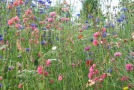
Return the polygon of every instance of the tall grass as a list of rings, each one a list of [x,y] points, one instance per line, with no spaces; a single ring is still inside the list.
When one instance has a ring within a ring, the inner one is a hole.
[[[134,63],[134,27],[133,20],[134,22],[133,9],[133,2],[129,3],[125,1],[123,7],[121,6],[120,12],[116,15],[115,20],[110,19],[107,23],[105,19],[109,18],[109,14],[105,17],[101,14],[97,16],[90,13],[88,17],[84,14],[76,16],[77,20],[71,21],[72,16],[70,8],[65,2],[53,8],[50,6],[44,6],[40,3],[39,8],[31,6],[31,2],[22,4],[9,9],[5,2],[0,1],[0,62],[0,90],[15,90],[19,89],[28,90],[87,90],[128,90],[127,87],[130,90],[134,90],[134,71],[133,67]],[[98,70],[98,73],[94,74],[91,79],[87,76],[92,73],[90,71],[95,64],[97,66],[92,70]],[[10,19],[16,16],[21,20],[13,22],[13,25],[9,25],[8,23]],[[56,12],[56,17],[48,15],[52,12]],[[21,25],[17,29],[15,26],[16,22]],[[53,22],[49,22],[48,18],[53,18]],[[47,62],[49,59],[51,63],[49,66]],[[131,66],[126,67],[127,64],[132,64],[132,68]],[[95,32],[99,32],[97,36],[95,36]],[[94,40],[98,40],[98,44],[95,43]],[[29,10],[28,15],[26,14],[26,10]],[[59,76],[61,76],[62,80],[59,80]],[[66,16],[69,12],[70,16]],[[118,51],[118,55],[114,54]],[[39,66],[43,68],[39,70]],[[41,70],[43,74],[38,72]],[[24,23],[24,18],[27,19]],[[89,50],[84,48],[89,47]],[[119,51],[121,54],[120,56]]]

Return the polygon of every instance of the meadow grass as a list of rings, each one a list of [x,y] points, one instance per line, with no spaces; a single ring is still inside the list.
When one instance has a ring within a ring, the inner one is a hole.
[[[134,71],[133,67],[134,63],[134,28],[133,3],[125,3],[125,9],[121,10],[116,17],[115,21],[112,19],[108,19],[110,22],[104,22],[106,21],[104,16],[100,15],[93,15],[93,18],[88,17],[87,18],[85,14],[81,14],[75,21],[71,21],[72,16],[71,15],[67,18],[66,14],[67,14],[69,10],[67,5],[65,3],[60,6],[57,5],[58,8],[46,8],[40,4],[44,11],[42,11],[38,8],[34,7],[30,8],[31,2],[17,6],[13,6],[13,7],[9,9],[5,2],[0,1],[0,64],[0,90],[17,90],[21,89],[26,90],[85,90],[134,90]],[[8,21],[15,17],[16,15],[20,20],[13,21],[13,25],[9,25]],[[55,12],[57,16],[50,15],[51,12]],[[132,64],[132,66],[125,67],[127,64]],[[98,36],[93,35],[97,32],[99,32]],[[52,22],[47,19],[53,18]],[[93,75],[90,79],[89,74],[93,74]],[[63,11],[63,7],[68,10]],[[98,40],[98,44],[93,41]],[[89,50],[85,49],[89,45]],[[46,63],[49,59],[51,63]],[[105,17],[109,18],[109,14]],[[96,74],[94,74],[94,70],[96,70]],[[14,26],[18,24],[21,26]],[[27,19],[25,23],[24,19]],[[118,53],[115,55],[116,51]],[[95,66],[95,68],[92,67]]]

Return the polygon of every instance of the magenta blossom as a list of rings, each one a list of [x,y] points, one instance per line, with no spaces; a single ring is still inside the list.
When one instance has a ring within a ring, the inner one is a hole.
[[[133,71],[133,65],[131,64],[126,64],[126,70],[129,71]]]
[[[85,47],[85,51],[89,51],[90,50],[90,46],[86,46],[88,47]]]
[[[115,55],[113,56],[117,57],[122,56],[122,53],[121,52],[117,52],[113,54]]]

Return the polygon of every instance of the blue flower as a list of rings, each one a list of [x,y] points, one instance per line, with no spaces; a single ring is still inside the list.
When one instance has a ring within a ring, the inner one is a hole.
[[[107,35],[107,33],[105,32],[101,35],[105,38]]]
[[[37,7],[37,5],[33,3],[31,3],[32,8],[33,7]]]
[[[126,18],[125,14],[123,14],[119,17],[124,20]]]
[[[109,23],[109,26],[113,28],[116,26],[112,23]]]
[[[117,21],[118,22],[120,23],[124,21],[123,20],[122,18],[118,18]]]
[[[128,9],[124,7],[124,8],[121,9],[121,11],[127,11]]]
[[[0,35],[0,41],[4,40],[3,39],[3,35]]]
[[[39,0],[37,1],[41,4],[45,4],[45,1],[43,0]]]
[[[92,15],[88,15],[88,19],[89,17],[90,19],[94,17]]]
[[[47,0],[47,1],[50,5],[52,2],[53,1]]]
[[[47,43],[44,41],[41,42],[42,46],[43,45]]]
[[[111,68],[107,70],[107,73],[112,73],[113,69]]]
[[[80,17],[80,14],[77,14],[78,17]]]
[[[31,1],[30,0],[26,0],[25,3],[26,4],[27,4]]]
[[[108,24],[107,26],[106,24],[105,28],[109,28]]]
[[[2,85],[0,82],[0,87],[1,89]]]
[[[30,51],[30,48],[26,48],[26,51]]]

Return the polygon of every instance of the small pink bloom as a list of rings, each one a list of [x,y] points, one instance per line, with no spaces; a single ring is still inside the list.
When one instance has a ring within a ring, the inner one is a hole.
[[[38,74],[43,74],[43,67],[42,66],[38,66],[37,70]]]
[[[18,87],[19,89],[23,88],[23,84],[19,84]]]
[[[0,76],[0,81],[4,79],[2,78],[4,77]]]
[[[94,74],[98,74],[99,72],[100,71],[96,70],[95,69]]]
[[[94,46],[98,46],[99,44],[97,40],[94,40],[93,43]]]
[[[20,0],[19,3],[20,5],[24,3],[22,0]]]
[[[14,19],[15,22],[19,22],[20,20],[18,16],[15,16]]]
[[[121,81],[125,81],[129,80],[129,77],[125,76],[122,76]]]
[[[88,77],[90,80],[93,76],[93,73],[88,73]]]
[[[82,28],[85,29],[88,27],[86,25],[82,25]]]
[[[96,64],[93,64],[93,68],[96,68]]]
[[[53,18],[48,18],[48,20],[47,18],[48,22],[53,22]]]
[[[98,80],[99,82],[103,82],[104,79],[103,78],[99,78]]]
[[[73,69],[75,66],[75,64],[73,62],[72,65]]]
[[[102,32],[106,32],[106,28],[102,28]]]
[[[126,64],[126,70],[129,71],[133,71],[133,65],[131,64]]]
[[[13,4],[14,6],[18,6],[19,4],[20,3],[16,0]]]
[[[93,70],[95,69],[91,66],[89,70],[91,72],[95,71]]]
[[[25,11],[25,15],[27,16],[32,14],[32,10],[30,9],[29,9]]]
[[[27,22],[28,20],[28,18],[23,18],[23,22]]]
[[[101,75],[101,78],[104,79],[107,77],[107,74],[105,73]]]
[[[88,47],[85,47],[85,51],[89,51],[90,50],[90,46],[86,46]]]
[[[52,17],[55,17],[56,15],[56,13],[54,12],[50,12],[50,14],[48,14]]]
[[[69,18],[62,17],[61,20],[62,21],[69,21]]]
[[[69,8],[62,8],[62,11],[66,12],[69,11]]]
[[[46,71],[44,71],[44,75],[47,76],[48,76],[49,73]]]
[[[62,75],[59,75],[58,77],[58,81],[62,81],[63,78]]]
[[[13,25],[13,20],[9,19],[11,20],[8,20],[8,25],[11,26]]]
[[[51,62],[52,61],[48,59],[47,61],[46,59],[46,66],[50,66]]]
[[[15,24],[15,26],[18,30],[21,26],[20,24]]]
[[[117,52],[113,54],[115,55],[113,56],[117,57],[122,56],[122,53],[121,52]]]
[[[93,37],[94,35],[94,38],[98,38],[100,36],[100,32],[95,32],[97,33],[94,33]]]

